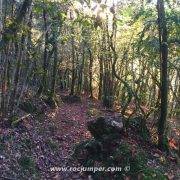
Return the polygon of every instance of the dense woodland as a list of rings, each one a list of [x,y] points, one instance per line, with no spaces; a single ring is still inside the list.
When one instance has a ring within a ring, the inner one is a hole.
[[[143,139],[139,146],[144,143],[148,144],[149,152],[154,148],[161,154],[155,153],[156,157],[163,161],[161,166],[170,167],[175,171],[179,162],[179,150],[178,143],[180,112],[180,7],[180,1],[176,0],[76,0],[0,0],[0,136],[0,163],[5,164],[0,167],[0,179],[73,179],[73,175],[46,176],[47,172],[36,169],[37,158],[32,151],[23,157],[21,151],[13,161],[11,156],[2,154],[9,151],[18,152],[14,144],[22,144],[16,139],[12,140],[7,151],[7,136],[20,133],[22,142],[30,131],[28,123],[35,129],[40,126],[44,127],[44,133],[48,134],[45,129],[52,121],[48,114],[58,114],[55,119],[60,122],[67,119],[62,113],[70,109],[70,116],[74,117],[89,104],[99,104],[91,110],[88,105],[86,114],[93,120],[100,116],[110,116],[114,113],[119,114],[123,122],[124,132],[123,137],[128,136],[128,132],[133,132],[132,123],[138,124],[136,136]],[[178,179],[177,172],[166,173],[162,176],[153,176],[149,171],[139,175],[140,170],[138,165],[138,170],[127,175],[125,174],[116,177],[113,173],[105,177],[109,179],[131,179],[137,175],[136,179]],[[55,123],[51,128],[52,134],[64,131],[64,127]],[[11,167],[12,162],[23,165],[26,169],[18,170]],[[58,166],[58,159],[55,152],[54,157],[57,162],[46,164],[46,168]],[[102,174],[98,176],[85,175],[84,179],[101,179]],[[174,164],[167,162],[165,166],[163,157],[170,156]],[[71,144],[76,144],[85,139],[80,139]],[[29,142],[36,144],[29,135]],[[21,150],[26,152],[26,147],[21,146]],[[48,141],[54,148],[55,142]],[[33,124],[40,119],[41,124]],[[85,117],[83,122],[89,121]],[[80,114],[79,119],[85,116]],[[87,131],[78,126],[83,131]],[[27,129],[21,132],[23,128]]]

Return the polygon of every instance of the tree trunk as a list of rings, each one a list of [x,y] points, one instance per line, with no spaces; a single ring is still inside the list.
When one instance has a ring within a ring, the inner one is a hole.
[[[53,98],[55,94],[55,90],[56,80],[57,73],[58,63],[58,53],[57,49],[58,51],[57,44],[56,40],[53,40],[56,42],[53,43],[54,53],[54,59],[53,70],[53,74],[51,88],[51,98]]]
[[[161,90],[160,88],[161,94],[161,103],[160,107],[161,109],[160,114],[160,118],[158,124],[158,144],[160,148],[164,148],[164,134],[166,126],[167,113],[168,103],[167,105],[168,91],[168,77],[167,70],[168,52],[167,35],[167,31],[165,15],[164,0],[159,0],[157,1],[158,19],[159,30],[160,48],[160,52],[161,70]]]
[[[15,33],[16,34],[20,27],[20,26],[22,23],[26,14],[32,3],[32,0],[24,0],[24,1],[19,12],[18,13],[15,19],[4,31],[2,35],[2,40],[0,42],[0,51],[3,48],[10,42],[11,38],[8,37],[12,37]]]
[[[102,99],[102,95],[103,83],[103,64],[101,55],[100,54],[99,61],[100,67],[99,80],[99,88],[98,99],[101,100]]]
[[[37,93],[37,96],[40,96],[43,92],[47,92],[47,76],[48,64],[47,60],[48,62],[48,40],[49,36],[47,24],[47,13],[45,9],[44,8],[43,13],[44,26],[45,36],[45,44],[44,48],[43,63],[43,74],[42,83],[41,81],[40,86]]]
[[[92,70],[93,66],[93,59],[91,50],[89,48],[89,56],[90,60],[89,67],[89,88],[90,98],[93,98],[93,87],[92,86],[93,76],[92,72],[93,74]]]
[[[72,36],[72,41],[71,39],[72,47],[72,73],[71,88],[70,95],[74,95],[75,91],[75,87],[76,77],[75,62],[75,49],[74,45],[75,47],[74,42],[74,37]],[[72,29],[71,31],[73,36],[74,34],[74,30]]]
[[[1,39],[1,33],[3,29],[3,20],[2,7],[2,0],[0,0],[0,41]]]

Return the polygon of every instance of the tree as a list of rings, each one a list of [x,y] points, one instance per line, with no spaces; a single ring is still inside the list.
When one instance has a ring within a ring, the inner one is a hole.
[[[160,53],[161,71],[161,91],[160,89],[161,95],[160,116],[160,117],[158,125],[158,144],[160,148],[163,148],[164,146],[164,134],[166,126],[167,116],[167,110],[168,106],[167,102],[168,98],[168,77],[167,70],[168,54],[167,31],[165,13],[164,0],[158,0],[157,3],[158,16],[159,34]]]

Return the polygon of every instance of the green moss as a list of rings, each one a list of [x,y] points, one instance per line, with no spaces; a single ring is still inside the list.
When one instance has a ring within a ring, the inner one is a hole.
[[[28,101],[22,102],[19,106],[19,108],[28,113],[33,113],[37,112],[37,108],[30,100],[26,100]]]
[[[57,150],[59,148],[58,144],[51,139],[48,139],[44,142],[53,150]]]
[[[124,155],[129,155],[130,157],[131,153],[130,147],[127,143],[123,143],[116,149],[115,154],[115,155],[126,156]]]
[[[35,118],[36,116],[36,120],[38,120],[40,122],[44,122],[44,118],[45,118],[44,114],[41,112],[38,113],[37,112]]]
[[[19,160],[19,165],[23,168],[21,169],[27,170],[33,173],[35,173],[36,167],[35,163],[31,157],[27,156],[22,156]]]
[[[149,129],[147,128],[145,119],[144,119],[141,117],[136,117],[129,119],[127,123],[126,121],[126,126],[130,126],[136,128],[137,131],[142,138],[146,141],[147,141],[151,138],[150,135]]]
[[[58,105],[56,99],[53,97],[49,97],[45,99],[44,98],[44,102],[49,106],[54,109],[57,108]]]
[[[12,116],[12,118],[11,116],[9,120],[10,122],[12,127],[16,127],[18,125],[19,121],[18,117],[16,116]]]
[[[76,152],[75,152],[77,159],[80,157],[81,161],[80,163],[87,167],[97,167],[97,163],[104,167],[121,167],[123,171],[111,172],[104,172],[106,171],[101,172],[91,173],[93,177],[93,179],[99,179],[100,177],[104,179],[109,178],[113,173],[113,179],[124,179],[124,176],[129,176],[133,178],[134,179],[138,179],[138,178],[140,174],[142,175],[144,179],[160,179],[164,180],[165,178],[163,174],[160,171],[156,170],[149,169],[147,166],[147,156],[145,152],[140,149],[135,149],[135,151],[134,151],[132,146],[127,143],[122,143],[108,153],[105,153],[104,148],[105,148],[104,144],[100,141],[96,140],[90,140],[82,143],[76,146]],[[129,165],[130,169],[129,171],[125,171],[124,167],[128,167]]]
[[[0,137],[0,151],[6,150],[5,149],[5,144],[2,137]]]
[[[55,133],[57,131],[57,127],[53,125],[49,125],[48,129],[51,133]]]
[[[89,108],[87,112],[87,115],[91,117],[97,117],[102,115],[101,111],[96,108]]]
[[[35,146],[29,138],[26,138],[22,140],[22,143],[29,149],[36,147]]]
[[[151,168],[145,168],[143,171],[143,180],[150,180],[154,179],[161,180],[167,180],[166,176],[162,174],[159,170],[155,170]]]

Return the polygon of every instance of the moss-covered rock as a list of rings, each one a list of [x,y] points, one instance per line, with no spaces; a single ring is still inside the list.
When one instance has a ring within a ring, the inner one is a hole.
[[[63,102],[68,103],[81,103],[81,97],[76,95],[68,95],[66,96],[61,96]]]
[[[58,107],[58,104],[55,98],[53,97],[49,97],[45,99],[44,98],[44,102],[49,106],[54,109]]]
[[[110,153],[104,153],[105,146],[104,146],[103,142],[98,140],[93,139],[83,142],[76,146],[75,155],[76,159],[80,162],[79,163],[85,167],[105,167],[104,171],[88,172],[87,173],[91,175],[93,179],[108,179],[106,180],[113,179],[118,180],[122,179],[122,180],[128,177],[131,179],[147,179],[145,180],[156,179],[165,180],[166,178],[160,170],[152,170],[154,169],[148,167],[147,164],[148,159],[146,154],[143,150],[139,148],[135,149],[130,144],[123,142],[117,145],[112,148],[106,149]]]
[[[123,127],[122,118],[119,116],[116,116],[112,117],[100,117],[96,119],[93,121],[88,122],[88,129],[92,135],[95,139],[103,139],[101,138],[109,136],[114,137],[120,137],[120,133],[122,132]]]

